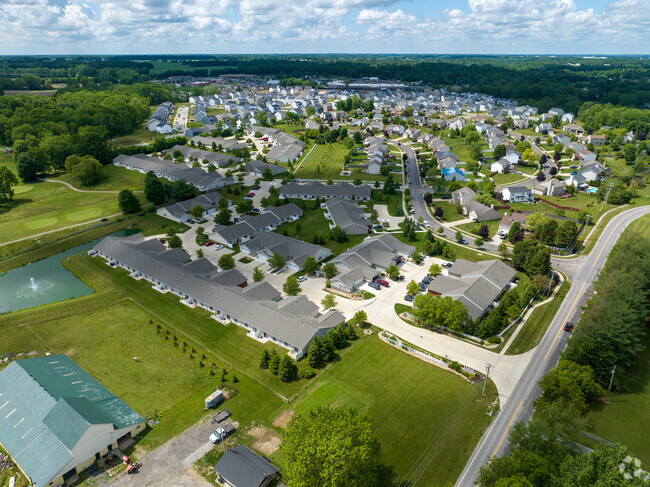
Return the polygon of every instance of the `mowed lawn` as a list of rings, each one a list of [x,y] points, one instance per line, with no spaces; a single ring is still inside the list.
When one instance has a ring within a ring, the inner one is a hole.
[[[297,178],[316,179],[340,179],[340,172],[342,171],[345,156],[349,153],[349,149],[341,143],[328,144],[316,145],[308,156],[307,155],[295,175]]]
[[[476,235],[481,226],[487,225],[489,230],[489,237],[492,238],[494,237],[499,227],[500,220],[491,220],[493,221],[476,222],[466,223],[458,225],[454,228],[456,228],[469,232]]]
[[[639,354],[636,364],[630,370],[618,375],[619,379],[627,385],[627,391],[621,393],[615,392],[610,395],[610,404],[596,402],[587,413],[591,425],[589,431],[612,442],[617,442],[628,446],[635,456],[640,459],[646,470],[650,462],[650,441],[648,441],[648,413],[650,409],[650,334],[646,334],[644,341],[645,351]]]
[[[491,421],[485,410],[496,398],[496,391],[492,386],[485,397],[475,393],[478,387],[451,373],[413,357],[381,341],[375,334],[363,339],[344,355],[343,359],[330,367],[304,396],[292,407],[297,415],[319,406],[328,407],[353,406],[366,410],[373,419],[373,425],[381,441],[384,460],[394,471],[398,483],[403,480],[420,455],[434,438],[439,441],[440,449],[424,472],[417,485],[437,486],[455,482],[482,433]],[[447,429],[454,411],[467,401],[468,406],[455,428]]]
[[[213,368],[210,361],[203,367],[199,366],[200,356],[190,359],[190,348],[183,354],[181,345],[175,348],[172,336],[166,341],[164,331],[158,335],[156,326],[159,322],[150,323],[151,314],[129,300],[124,299],[80,314],[74,313],[19,327],[9,325],[10,319],[0,319],[0,327],[3,337],[0,353],[35,350],[40,353],[47,350],[53,353],[64,353],[114,393],[146,418],[156,417],[160,422],[143,438],[137,447],[146,450],[154,448],[205,416],[204,399],[221,381],[209,373]],[[240,392],[227,404],[237,419],[243,421],[263,418],[280,405],[280,400],[269,391],[241,373],[237,383],[232,383],[233,372],[229,373],[226,381]],[[139,357],[137,363],[132,357]]]
[[[97,183],[91,186],[82,186],[65,173],[59,176],[58,179],[69,183],[78,189],[94,191],[120,191],[123,189],[128,189],[134,191],[143,191],[145,175],[137,171],[129,170],[123,167],[114,166],[112,163],[102,168],[100,179]]]
[[[0,243],[100,218],[119,213],[116,194],[86,193],[76,192],[60,184],[40,181],[27,184],[20,184],[15,187],[15,195],[13,201],[0,201]]]

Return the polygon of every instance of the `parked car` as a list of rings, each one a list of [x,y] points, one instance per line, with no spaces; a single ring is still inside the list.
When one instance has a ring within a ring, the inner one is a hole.
[[[411,207],[410,214],[414,214],[415,212],[416,211],[412,208]]]
[[[251,189],[252,190],[259,190],[260,188],[260,186],[254,185],[256,186],[252,186]]]
[[[239,217],[235,217],[234,219],[233,217],[233,222],[236,223],[237,223],[241,220],[240,219]]]
[[[500,239],[503,240],[505,240],[507,238],[507,234],[505,233],[504,233],[500,235]]]
[[[368,286],[374,289],[379,290],[381,289],[381,286],[375,282],[373,281],[372,281],[368,283]]]
[[[566,322],[564,326],[564,331],[571,332],[574,327],[574,323],[570,322]]]
[[[236,427],[232,423],[228,422],[228,423],[224,425],[217,428],[209,437],[209,441],[216,444],[219,440],[220,441],[234,431]]]
[[[193,219],[192,220],[191,218],[187,220],[187,223],[192,224],[194,224],[195,223]]]
[[[440,198],[444,200],[446,200],[451,199],[451,195],[449,195],[445,194],[447,195],[442,195]]]
[[[576,171],[572,171],[571,170],[570,175],[574,176],[578,174],[577,173]]]
[[[214,250],[218,250],[216,251],[223,249],[224,247],[225,246],[218,244],[220,245],[216,245],[214,249]]]
[[[444,262],[441,266],[446,268],[450,268],[454,265],[453,264],[449,262]]]
[[[166,240],[164,239],[160,239],[160,242],[164,244],[166,243]]]
[[[303,282],[307,280],[307,277],[305,276],[299,276],[297,279],[298,282]]]
[[[383,279],[377,279],[375,282],[381,286],[385,287],[389,287],[389,282]]]
[[[410,184],[412,183],[412,179],[410,178],[406,181]]]
[[[259,208],[253,208],[253,210],[252,211],[256,213],[261,213],[261,209]]]
[[[428,284],[432,281],[432,278],[428,276],[425,276],[422,280],[423,283]]]
[[[578,165],[573,164],[575,165],[570,165],[570,169],[577,169],[578,167]]]
[[[206,247],[210,247],[210,246],[214,245],[214,242],[208,241],[205,245]]]
[[[415,298],[413,295],[408,294],[404,296],[404,299],[409,302],[413,302]]]
[[[373,224],[373,229],[378,230],[383,230],[383,226],[378,224],[374,225]]]
[[[463,238],[464,239],[459,240],[460,245],[461,244],[466,244],[464,245],[468,244],[468,241],[467,240]]]
[[[423,223],[424,226],[428,228],[430,227],[430,224],[426,219]]]
[[[248,193],[247,193],[246,197],[251,198],[255,196],[255,193],[254,192],[250,192]]]
[[[419,285],[419,286],[422,291],[426,291],[428,288],[428,284],[424,283],[425,282],[421,282],[417,284]]]

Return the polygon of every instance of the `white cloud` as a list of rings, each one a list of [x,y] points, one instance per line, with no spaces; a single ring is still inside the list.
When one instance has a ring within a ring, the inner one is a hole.
[[[600,12],[592,8],[579,9],[574,0],[468,0],[464,3],[448,0],[449,9],[434,12],[426,0],[234,0],[0,0],[0,33],[6,41],[0,45],[0,53],[8,54],[70,52],[227,52],[461,52],[491,53],[517,52],[546,53],[579,52],[647,53],[650,15],[646,0],[616,0]]]

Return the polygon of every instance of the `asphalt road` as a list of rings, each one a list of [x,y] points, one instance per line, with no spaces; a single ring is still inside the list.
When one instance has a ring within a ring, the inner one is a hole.
[[[650,205],[625,211],[614,217],[605,228],[594,248],[589,255],[582,258],[580,266],[575,273],[570,290],[539,345],[510,396],[474,451],[455,485],[461,487],[474,485],[479,473],[480,468],[496,456],[500,456],[507,451],[508,436],[512,426],[515,422],[528,420],[532,413],[534,400],[540,393],[538,382],[549,370],[557,364],[560,352],[564,349],[569,333],[562,330],[566,321],[576,322],[581,309],[590,293],[594,282],[608,255],[624,228],[635,219],[650,212]]]

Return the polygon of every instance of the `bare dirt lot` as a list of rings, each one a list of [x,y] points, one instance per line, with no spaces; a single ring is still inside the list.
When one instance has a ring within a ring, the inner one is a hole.
[[[280,428],[285,429],[287,425],[293,416],[294,415],[294,411],[290,409],[284,411],[273,421],[273,425]]]

